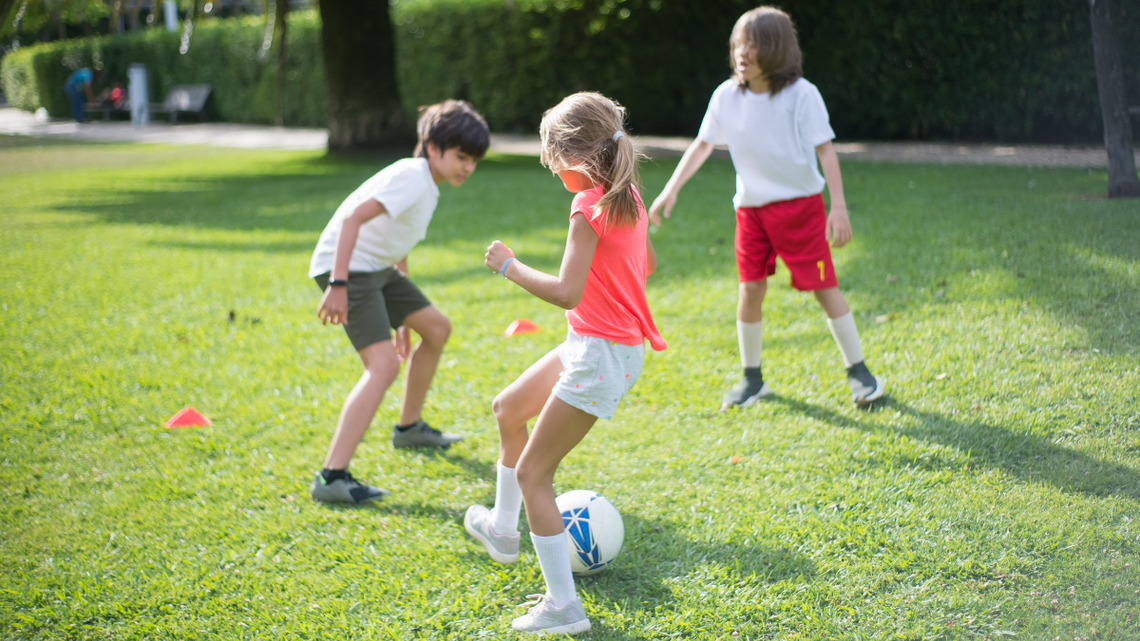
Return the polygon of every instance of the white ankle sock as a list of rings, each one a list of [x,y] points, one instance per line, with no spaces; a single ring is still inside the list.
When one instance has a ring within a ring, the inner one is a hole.
[[[547,588],[547,592],[553,601],[556,608],[564,607],[576,594],[569,556],[569,542],[565,533],[552,536],[538,536],[532,532],[531,537]]]
[[[743,367],[750,368],[760,367],[761,363],[762,341],[762,321],[751,323],[737,320],[738,343]]]
[[[517,481],[515,468],[508,468],[496,461],[497,477],[495,506],[492,511],[492,524],[496,534],[514,534],[518,532],[518,521],[523,497]]]
[[[849,367],[864,360],[859,337],[852,311],[835,319],[828,319],[827,324],[837,344],[846,366]]]

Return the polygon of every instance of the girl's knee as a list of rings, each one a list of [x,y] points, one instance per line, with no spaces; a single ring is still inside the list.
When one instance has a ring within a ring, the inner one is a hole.
[[[519,422],[517,419],[518,412],[513,409],[510,396],[504,391],[497,395],[492,402],[492,410],[501,431],[504,424],[514,425]]]
[[[740,283],[740,295],[746,299],[757,298],[762,298],[766,292],[767,284],[766,280],[761,280],[757,281],[748,281]]]
[[[516,465],[516,479],[520,488],[524,493],[541,487],[550,481],[547,477],[546,470],[539,469],[524,457],[520,459]]]

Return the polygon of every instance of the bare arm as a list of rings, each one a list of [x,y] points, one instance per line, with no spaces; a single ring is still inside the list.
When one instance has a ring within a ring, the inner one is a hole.
[[[650,239],[647,234],[646,240],[647,244],[647,275],[651,275],[656,272],[657,264],[657,259],[655,250]]]
[[[654,201],[649,210],[650,221],[655,225],[660,226],[661,222],[659,211],[664,208],[664,218],[669,218],[679,192],[684,185],[696,172],[710,156],[715,146],[711,144],[696,138],[687,149],[666,186]]]
[[[515,259],[508,264],[504,275],[530,293],[541,299],[564,309],[574,309],[581,300],[592,260],[599,238],[582,214],[571,217],[566,248],[558,276],[549,275],[528,266]],[[514,256],[513,252],[496,239],[488,249],[484,262],[494,271],[501,272],[505,261]]]
[[[357,241],[361,225],[387,211],[380,202],[370,198],[356,208],[353,213],[344,220],[338,239],[333,268],[329,279],[347,281],[350,261]],[[347,288],[328,286],[318,307],[318,317],[325,323],[347,323]]]
[[[827,221],[826,233],[833,246],[837,248],[844,246],[852,238],[852,232],[848,216],[838,158],[832,142],[828,141],[816,147],[816,150],[830,194],[830,210]]]

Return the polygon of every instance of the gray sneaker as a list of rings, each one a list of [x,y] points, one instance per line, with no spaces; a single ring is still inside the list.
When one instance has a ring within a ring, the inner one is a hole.
[[[453,443],[463,440],[463,436],[452,433],[444,433],[432,427],[421,419],[406,430],[401,431],[398,426],[393,426],[392,440],[393,446],[397,448],[432,447],[447,449]]]
[[[485,549],[494,561],[504,564],[510,564],[516,562],[519,557],[520,534],[499,534],[494,531],[490,509],[482,505],[472,505],[466,512],[464,523],[466,531],[483,545]]]
[[[771,389],[763,380],[762,372],[760,367],[744,368],[741,380],[724,395],[721,411],[725,411],[733,407],[747,407],[753,404],[758,400],[772,393]]]
[[[591,630],[591,623],[584,613],[584,609],[580,599],[576,597],[560,608],[555,608],[553,602],[548,595],[528,595],[528,599],[538,599],[526,614],[516,618],[512,622],[512,627],[520,631],[541,634],[576,634]]]
[[[884,386],[880,380],[871,374],[863,360],[847,369],[847,381],[852,393],[853,402],[859,407],[864,407],[882,396],[884,392]]]
[[[388,490],[363,484],[357,481],[349,474],[342,478],[327,483],[319,471],[311,484],[310,494],[312,499],[318,501],[326,503],[341,503],[362,504],[383,498],[391,494]]]

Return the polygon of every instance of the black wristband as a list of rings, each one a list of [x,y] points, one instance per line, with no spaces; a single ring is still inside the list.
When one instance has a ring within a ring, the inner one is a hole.
[[[348,286],[348,280],[342,280],[330,279],[328,282],[328,286],[332,287],[341,286]]]

